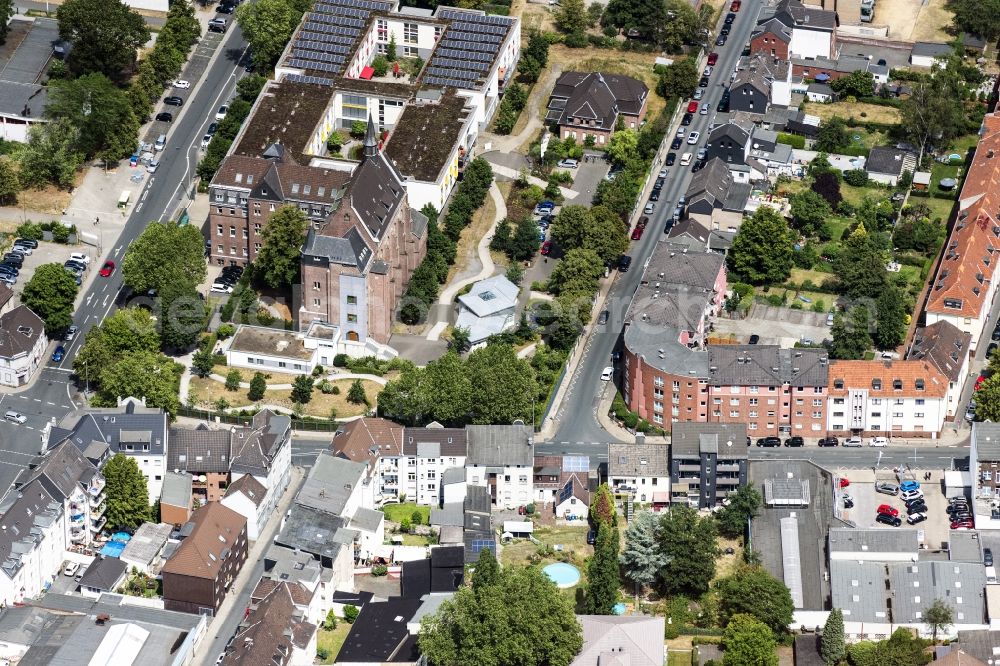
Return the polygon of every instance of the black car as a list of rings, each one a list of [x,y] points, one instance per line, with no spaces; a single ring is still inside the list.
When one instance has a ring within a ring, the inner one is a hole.
[[[844,507],[845,509],[849,509],[854,507],[854,500],[848,497],[844,499]]]
[[[757,334],[751,334],[750,338],[749,336],[748,344],[753,345],[754,345],[758,344],[760,340],[760,336]]]
[[[217,132],[218,128],[218,122],[212,122],[208,127],[205,134],[213,135]]]
[[[727,39],[727,35],[723,34],[720,34],[720,35],[715,42],[716,46],[724,46],[726,43]]]
[[[725,113],[729,111],[729,101],[726,97],[720,100],[717,106],[717,111],[720,112]]]
[[[683,140],[679,137],[675,137],[671,143],[671,149],[674,150],[680,149],[683,144]]]
[[[665,178],[657,178],[657,179],[654,184],[654,188],[652,189],[662,189],[662,188],[665,184]]]
[[[781,439],[776,436],[769,436],[764,438],[759,438],[755,444],[759,447],[781,447]]]
[[[983,551],[983,561],[985,566],[990,567],[994,564],[992,552],[990,548],[985,548]]]
[[[910,515],[917,513],[927,513],[927,506],[924,502],[919,502],[912,505],[907,505],[907,513]]]
[[[693,163],[691,171],[694,173],[699,171],[706,166],[706,161],[702,159],[697,160]]]
[[[16,253],[9,253],[4,255],[2,261],[7,264],[15,266],[19,268],[23,266],[24,256]]]
[[[804,439],[799,436],[794,436],[788,438],[785,442],[785,447],[804,447]]]
[[[221,4],[216,7],[216,12],[220,14],[231,14],[234,12],[235,8],[232,4]]]
[[[177,96],[169,96],[164,99],[164,104],[172,106],[183,106],[184,101],[181,97]]]
[[[599,316],[598,323],[601,325],[606,324],[609,318],[609,310],[602,310]]]
[[[683,126],[687,126],[691,124],[693,118],[693,114],[689,113],[685,113],[682,117],[681,124]]]
[[[155,121],[168,122],[172,122],[173,118],[173,114],[170,112],[161,112],[155,115]]]
[[[589,545],[594,545],[596,541],[596,530],[590,529],[587,534],[586,540]]]
[[[703,88],[707,88],[709,84],[709,77],[706,76],[702,76],[699,81],[699,87]]]
[[[10,275],[15,276],[15,277],[19,275],[19,268],[7,262],[2,262],[4,263],[0,263],[0,272]]]
[[[216,33],[226,33],[226,27],[224,24],[220,24],[210,23],[208,26],[208,31]]]
[[[900,518],[885,514],[880,513],[876,517],[876,522],[882,523],[891,526],[895,527],[899,527],[902,522]]]
[[[660,197],[660,190],[654,189],[651,193],[649,199],[649,201],[656,202],[658,202]]]
[[[736,18],[736,14],[732,12],[729,12],[726,16],[724,22],[726,25],[730,25],[734,22]]]
[[[666,155],[665,162],[665,166],[674,166],[676,159],[676,153],[670,152]]]
[[[730,33],[731,29],[730,25],[726,24],[720,30],[720,35],[724,36],[728,36]]]
[[[992,333],[990,338],[994,341],[1000,341],[1000,327],[997,327]]]
[[[628,255],[621,255],[619,259],[618,266],[619,272],[627,272],[632,262],[632,257]]]
[[[837,437],[825,437],[827,438],[821,438],[818,442],[819,447],[830,447],[839,446],[839,441]]]

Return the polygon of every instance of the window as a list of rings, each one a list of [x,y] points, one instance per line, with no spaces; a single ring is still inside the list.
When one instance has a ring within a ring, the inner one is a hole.
[[[750,386],[749,388],[749,392],[752,393],[758,393],[759,391],[759,386]]]
[[[731,418],[738,418],[740,414],[738,410],[730,410],[729,414]]]
[[[924,405],[925,404],[925,400],[921,398],[917,398],[919,399],[915,399],[915,405],[920,406]]]
[[[349,314],[348,313],[347,318],[348,323],[357,323],[357,315],[355,314]]]
[[[217,228],[217,235],[221,236],[222,235],[224,234],[223,225],[218,223]]]
[[[756,422],[752,422],[748,424],[748,430],[756,430],[757,428],[757,424]]]
[[[872,418],[880,418],[881,416],[881,412],[872,412],[871,415]]]
[[[217,247],[217,252],[221,254],[222,253],[224,253],[224,248],[222,244],[219,244]]]
[[[403,51],[404,57],[416,57],[419,53],[417,47],[411,46],[404,46]]]
[[[663,410],[663,404],[664,403],[656,401],[658,402],[654,402],[653,409],[656,412],[662,412]]]
[[[236,228],[233,224],[230,227],[230,237],[235,237],[236,235]]]
[[[248,229],[244,228],[243,230],[242,228],[242,235],[243,239],[248,239],[248,233],[249,235]]]
[[[922,412],[915,412],[914,414],[914,418],[922,418],[924,417],[924,413]]]
[[[656,376],[658,377],[654,377],[654,387],[663,387],[665,382],[664,381],[662,377]]]
[[[318,281],[314,281],[313,284],[313,289],[316,290],[320,290],[321,288],[321,283]]]
[[[812,401],[812,405],[817,407],[822,406],[823,402],[822,399],[815,399]]]
[[[903,413],[901,412],[893,412],[893,418],[901,418],[903,417]]]
[[[741,403],[740,402],[738,398],[733,398],[729,401],[730,406],[737,406]]]
[[[758,405],[758,398],[749,398],[748,400],[748,404],[752,406],[754,406]]]
[[[748,418],[757,418],[758,414],[757,410],[750,410],[748,413]]]
[[[404,23],[404,43],[416,44],[418,39],[418,25],[414,23]]]
[[[822,418],[822,412],[820,411],[816,411],[812,412],[812,418],[816,419],[818,418]]]
[[[259,222],[254,224],[254,230],[255,234],[260,234],[262,229],[261,228],[261,222],[260,224]]]
[[[357,304],[357,297],[355,296],[350,296],[350,295],[346,297],[346,303],[349,305],[353,305]]]
[[[321,299],[317,298],[314,298],[313,301],[313,305],[317,307],[319,307],[321,304]]]

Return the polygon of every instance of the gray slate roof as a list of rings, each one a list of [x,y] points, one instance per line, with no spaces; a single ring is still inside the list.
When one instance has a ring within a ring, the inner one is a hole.
[[[295,499],[296,504],[301,507],[307,507],[337,515],[341,514],[354,487],[361,482],[367,466],[363,463],[357,463],[334,456],[324,450],[318,456]]]
[[[298,505],[292,508],[279,535],[275,539],[276,544],[308,553],[318,558],[335,558],[342,545],[333,539],[338,532],[344,531],[345,522],[343,518],[305,506]]]
[[[902,173],[904,163],[904,159],[909,152],[892,147],[876,146],[871,149],[864,169],[869,173],[882,174],[887,174],[898,176]]]
[[[191,474],[183,472],[176,472],[169,470],[164,473],[161,489],[161,495],[160,500],[162,504],[173,506],[185,507],[190,506],[193,480]]]
[[[583,647],[570,666],[626,666],[662,666],[664,662],[662,637],[665,627],[665,619],[661,617],[578,615],[577,620],[582,627]]]
[[[706,423],[679,421],[673,424],[671,432],[671,453],[674,457],[699,458],[704,449],[713,445],[720,458],[747,458],[746,429],[745,424],[727,423]]]
[[[164,410],[143,407],[138,400],[129,397],[123,407],[89,410],[83,415],[71,414],[56,428],[52,428],[46,447],[52,448],[69,437],[82,452],[94,441],[107,443],[113,453],[141,456],[164,455],[168,433],[167,414]],[[122,438],[133,441],[133,451],[121,448]],[[142,445],[145,440],[149,445],[149,451],[144,451]]]
[[[953,52],[952,47],[948,44],[928,42],[915,42],[911,49],[911,55],[930,57],[949,57]]]
[[[0,358],[12,359],[22,354],[29,353],[34,347],[38,340],[44,333],[44,323],[35,313],[26,306],[21,305],[0,316]]]
[[[785,383],[800,387],[827,385],[829,362],[828,354],[825,350],[804,348],[784,349],[769,345],[711,345],[709,349],[709,382],[715,386],[740,385],[779,386]]]
[[[669,465],[669,447],[662,444],[627,444],[611,443],[609,447],[608,477],[666,477],[670,476]]]
[[[118,558],[98,556],[89,566],[80,581],[80,586],[105,591],[115,591],[115,586],[118,585],[126,571],[127,565]]]
[[[69,442],[65,442],[49,452],[47,456],[40,458],[38,466],[31,470],[27,480],[39,479],[51,496],[59,500],[68,500],[77,489],[85,485],[98,474],[96,467],[74,446]]]
[[[968,356],[971,340],[971,334],[960,330],[948,321],[942,320],[916,330],[913,341],[906,355],[906,360],[926,360],[933,365],[952,382],[961,381],[962,364]]]
[[[466,428],[468,439],[468,453],[467,464],[491,467],[513,466],[532,467],[534,454],[533,427],[528,426],[505,425],[471,425]]]
[[[913,553],[915,558],[918,549],[917,530],[905,530],[841,528],[830,528],[828,540],[830,553]]]
[[[468,455],[468,436],[465,428],[445,428],[433,425],[422,428],[405,428],[403,434],[403,453],[409,456],[432,457],[459,457]]]
[[[228,473],[230,469],[231,455],[231,433],[229,429],[210,429],[202,425],[195,429],[179,428],[171,428],[167,468],[171,470],[177,470],[200,473]]]
[[[974,422],[972,438],[976,449],[976,453],[978,462],[1000,461],[1000,423]]]
[[[939,561],[924,561],[913,563],[892,563],[888,566],[892,603],[892,616],[895,623],[924,623],[923,612],[933,600],[940,599],[953,608],[955,624],[977,624],[985,622],[985,587],[986,583],[985,568],[981,562],[974,563]]]

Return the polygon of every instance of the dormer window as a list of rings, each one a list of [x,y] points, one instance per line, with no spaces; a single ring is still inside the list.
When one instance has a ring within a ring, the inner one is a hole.
[[[292,184],[291,193],[294,194],[298,194],[300,189],[300,188],[299,184],[295,183]]]
[[[877,378],[873,378],[872,381],[872,389],[875,390],[881,390],[882,386],[881,379]]]
[[[893,382],[893,390],[897,391],[901,391],[903,387],[902,380],[900,379],[894,379]]]
[[[944,299],[943,303],[944,307],[954,309],[962,309],[963,304],[961,299],[948,298],[950,299]]]
[[[925,388],[925,380],[923,379],[916,379],[915,382],[915,389],[919,391],[923,391]]]

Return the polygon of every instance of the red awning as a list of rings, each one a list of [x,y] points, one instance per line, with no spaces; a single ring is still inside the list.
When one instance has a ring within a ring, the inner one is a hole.
[[[374,69],[370,66],[366,66],[361,70],[360,77],[362,79],[369,80],[373,77],[374,73]]]

